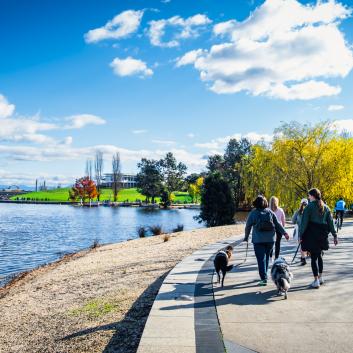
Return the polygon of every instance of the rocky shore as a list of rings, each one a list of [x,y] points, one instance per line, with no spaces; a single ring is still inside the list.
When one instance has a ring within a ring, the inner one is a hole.
[[[0,290],[0,352],[34,352],[108,352],[131,353],[136,351],[146,320],[155,296],[165,276],[181,259],[206,244],[215,242],[237,234],[243,233],[244,225],[235,225],[205,229],[200,229],[171,234],[167,242],[164,235],[140,239],[104,246],[68,257],[54,264],[40,268],[20,278],[7,288]]]

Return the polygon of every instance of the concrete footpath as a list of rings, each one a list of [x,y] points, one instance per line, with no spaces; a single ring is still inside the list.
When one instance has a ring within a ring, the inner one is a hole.
[[[294,278],[287,300],[277,294],[277,290],[271,282],[265,287],[257,287],[259,277],[252,244],[249,244],[248,260],[244,263],[246,245],[242,241],[243,237],[238,236],[203,247],[182,261],[169,273],[160,289],[150,313],[139,346],[138,353],[244,353],[259,352],[263,353],[306,352],[336,353],[353,352],[353,222],[345,221],[344,227],[339,233],[339,244],[336,248],[331,242],[331,249],[324,254],[324,278],[326,282],[320,289],[310,289],[309,285],[313,279],[309,258],[307,266],[300,266],[300,253],[297,260],[291,267]],[[213,259],[216,252],[229,244],[234,245],[234,257],[232,261],[237,266],[227,275],[224,288],[220,288],[215,282]],[[298,244],[292,240],[288,242],[283,238],[281,255],[290,263]]]
[[[292,287],[286,300],[276,294],[275,286],[271,283],[266,287],[257,287],[258,276],[256,261],[251,245],[249,243],[249,254],[247,262],[227,275],[224,288],[214,287],[214,293],[218,316],[225,346],[227,352],[261,352],[265,353],[282,352],[333,352],[338,353],[353,352],[353,223],[346,221],[344,227],[339,233],[339,243],[336,248],[331,242],[329,251],[325,252],[324,259],[324,274],[325,284],[318,289],[309,289],[308,286],[313,280],[309,258],[307,266],[300,266],[299,260],[291,267],[294,277]],[[294,241],[287,242],[283,238],[281,254],[290,262],[296,248]],[[235,250],[235,260],[244,258],[245,252],[244,245]]]

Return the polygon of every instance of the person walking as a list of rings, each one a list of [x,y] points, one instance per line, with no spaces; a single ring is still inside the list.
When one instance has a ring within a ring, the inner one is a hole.
[[[276,215],[277,219],[282,226],[285,227],[285,214],[283,210],[279,205],[279,200],[276,196],[271,196],[269,204],[270,204],[270,208],[274,213]],[[282,236],[281,232],[276,231],[275,250],[275,258],[276,260],[279,256],[280,252],[280,247]],[[272,250],[270,257],[272,258],[273,252]]]
[[[310,201],[308,205],[304,210],[300,226],[300,232],[302,251],[309,251],[311,255],[311,264],[314,280],[310,285],[313,288],[319,288],[324,283],[323,274],[323,265],[322,250],[328,250],[329,246],[328,236],[330,232],[334,238],[334,244],[337,245],[338,241],[337,236],[332,217],[331,212],[328,206],[324,204],[321,196],[321,192],[318,189],[314,188],[308,191],[308,196]]]
[[[278,220],[275,214],[268,207],[268,201],[264,196],[260,195],[253,202],[254,209],[250,213],[247,220],[245,230],[245,236],[244,241],[248,242],[250,234],[252,232],[252,241],[257,261],[260,279],[259,286],[267,286],[267,276],[270,254],[273,248],[275,239],[276,231],[285,236],[288,241],[289,237],[287,232]]]
[[[295,228],[293,238],[297,237],[299,244],[301,241],[299,231],[302,219],[303,213],[305,208],[308,204],[308,200],[305,198],[303,198],[300,203],[300,207],[294,214],[292,218],[292,221],[295,226]],[[306,265],[306,254],[301,248],[301,265]]]

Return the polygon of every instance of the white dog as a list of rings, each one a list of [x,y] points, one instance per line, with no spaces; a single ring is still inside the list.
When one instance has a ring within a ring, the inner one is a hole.
[[[277,287],[279,296],[280,295],[284,295],[285,299],[287,299],[287,293],[290,288],[290,284],[293,278],[293,276],[291,272],[290,273],[290,268],[288,264],[284,258],[280,257],[280,258],[276,259],[272,266],[271,271],[271,276],[273,281]]]

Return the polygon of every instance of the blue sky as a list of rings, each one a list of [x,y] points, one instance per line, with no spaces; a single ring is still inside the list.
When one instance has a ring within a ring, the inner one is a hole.
[[[193,171],[203,170],[205,161],[204,156],[222,151],[230,136],[270,139],[274,128],[282,121],[314,122],[326,119],[337,120],[337,126],[353,131],[352,74],[353,61],[352,50],[353,36],[352,1],[348,1],[244,0],[191,0],[151,1],[88,0],[34,1],[0,0],[0,184],[24,183],[33,184],[36,177],[44,178],[52,184],[69,183],[83,174],[85,162],[98,148],[104,152],[106,173],[110,171],[110,159],[113,152],[120,151],[124,172],[135,172],[138,160],[143,157],[158,158],[170,150]]]

